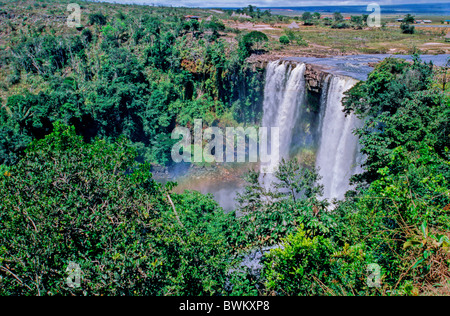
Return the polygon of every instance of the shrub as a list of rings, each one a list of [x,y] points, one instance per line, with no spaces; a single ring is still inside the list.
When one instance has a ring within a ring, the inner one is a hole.
[[[415,32],[415,26],[412,25],[408,23],[402,23],[400,27],[402,31],[402,33],[407,34],[414,34]]]
[[[287,28],[287,29],[284,30],[285,35],[287,36],[290,42],[296,42],[297,45],[302,46],[308,46],[308,44],[302,37],[300,33],[300,32],[292,30]]]
[[[338,23],[334,23],[332,26],[333,29],[346,29],[351,27],[348,23],[344,22],[336,22]]]
[[[14,85],[20,82],[21,78],[20,74],[12,74],[7,77],[7,81],[10,85]]]
[[[99,13],[94,13],[89,15],[89,23],[92,25],[96,24],[101,26],[106,25],[107,21],[107,19],[103,14]]]
[[[282,43],[283,45],[287,45],[290,44],[290,41],[288,37],[284,35],[285,36],[281,36],[279,40],[281,44]]]
[[[93,37],[92,31],[89,29],[84,29],[81,34],[84,39],[85,39],[87,43],[90,43],[92,41]]]
[[[302,228],[297,233],[287,237],[284,241],[282,248],[272,250],[267,259],[263,273],[266,280],[267,291],[279,295],[298,296],[324,294],[320,286],[319,280],[324,280],[330,273],[330,263],[329,258],[333,252],[333,249],[330,241],[320,236],[310,238]]]
[[[253,49],[254,45],[256,45],[256,49],[259,50],[261,46],[261,44],[268,41],[268,39],[267,35],[261,32],[257,31],[252,31],[241,38],[239,42],[240,55],[245,59],[245,58],[249,57]]]
[[[0,176],[0,196],[11,197],[0,202],[0,295],[209,295],[222,294],[226,277],[228,252],[224,242],[223,229],[229,226],[223,212],[211,198],[195,193],[170,196],[168,192],[174,184],[163,187],[152,179],[149,165],[135,163],[136,154],[124,138],[110,145],[101,139],[87,145],[72,129],[56,123],[54,133],[29,147],[24,158]],[[78,264],[82,271],[80,288],[70,288],[66,282],[68,275],[66,271],[71,262]]]

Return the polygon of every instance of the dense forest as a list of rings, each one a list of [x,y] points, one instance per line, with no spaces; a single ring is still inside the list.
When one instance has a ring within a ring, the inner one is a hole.
[[[33,139],[41,139],[52,131],[54,122],[59,121],[75,127],[77,133],[89,141],[97,137],[113,140],[123,134],[138,148],[139,156],[148,161],[164,164],[168,163],[173,142],[169,135],[177,124],[185,126],[195,118],[202,119],[208,125],[223,125],[253,124],[257,122],[262,88],[262,70],[248,67],[244,62],[258,38],[254,36],[242,36],[231,44],[220,38],[220,32],[225,31],[225,25],[216,18],[200,23],[196,20],[186,21],[183,12],[162,8],[152,8],[144,11],[133,7],[126,14],[119,9],[107,13],[93,12],[86,17],[89,27],[80,27],[78,31],[67,28],[67,33],[55,34],[55,30],[44,24],[39,26],[32,25],[18,30],[11,24],[10,42],[11,47],[7,54],[3,54],[2,63],[7,70],[6,86],[17,89],[20,93],[7,92],[1,113],[0,162],[7,165],[16,163],[26,147]]]
[[[366,157],[364,173],[353,178],[356,188],[342,201],[323,201],[318,171],[295,159],[283,162],[275,174],[276,184],[269,188],[261,185],[259,171],[250,170],[246,176],[247,187],[238,199],[239,207],[233,212],[225,212],[211,196],[192,191],[179,194],[172,192],[177,183],[159,183],[152,178],[152,164],[170,164],[171,132],[177,126],[192,126],[194,119],[202,119],[207,126],[252,126],[260,123],[265,71],[246,62],[250,55],[259,53],[265,38],[259,32],[243,32],[228,28],[215,14],[207,21],[185,20],[190,9],[83,3],[82,8],[88,12],[81,27],[73,29],[26,23],[9,25],[7,32],[9,49],[2,50],[0,57],[3,95],[0,115],[0,295],[164,295],[168,296],[347,295],[450,295],[450,98],[446,70],[423,62],[416,55],[413,62],[389,58],[377,65],[366,81],[359,83],[347,93],[344,102],[346,114],[357,114],[366,124],[356,131]],[[262,259],[262,269],[256,272],[241,264],[249,252],[273,247]],[[67,271],[71,261],[80,265],[81,287],[67,287]],[[256,19],[284,19],[251,7],[237,13],[254,14]],[[374,264],[380,266],[378,286],[371,286],[366,280]],[[53,2],[35,1],[32,10],[40,10]],[[233,34],[234,42],[223,38],[225,33]],[[64,11],[67,3],[57,8]]]

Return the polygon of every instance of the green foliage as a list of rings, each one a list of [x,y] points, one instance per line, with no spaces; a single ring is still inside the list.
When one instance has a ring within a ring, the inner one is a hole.
[[[415,17],[410,14],[407,14],[404,19],[403,22],[406,23],[411,24],[415,22]]]
[[[321,288],[315,278],[319,280],[325,278],[330,272],[328,258],[332,253],[333,249],[329,241],[320,236],[311,238],[307,238],[307,233],[301,228],[297,233],[286,238],[283,242],[283,248],[272,250],[271,254],[268,256],[264,273],[267,280],[267,287],[269,291],[273,291],[279,295],[285,295],[294,296],[311,294],[313,295],[322,294]]]
[[[237,9],[236,12],[238,14],[244,14],[249,16],[253,18],[254,19],[267,19],[272,20],[272,18],[283,18],[280,16],[273,16],[270,10],[262,10],[252,5],[248,5],[248,6],[241,9]],[[227,11],[231,14],[233,12],[231,11]]]
[[[284,30],[285,35],[286,35],[290,42],[295,42],[297,45],[302,46],[308,46],[308,43],[304,40],[299,31],[296,31],[288,28]],[[280,40],[281,42],[281,39]]]
[[[212,41],[217,39],[219,35],[219,32],[222,32],[226,30],[225,26],[222,21],[216,18],[214,18],[210,20],[212,21],[207,21],[202,23],[202,29],[213,32],[212,33],[212,35],[210,39]]]
[[[0,239],[2,246],[0,254],[1,295],[211,295],[223,293],[229,255],[225,242],[224,230],[227,226],[228,219],[214,201],[197,193],[173,196],[173,202],[167,190],[152,179],[148,165],[139,165],[134,162],[136,154],[124,138],[113,144],[100,140],[86,145],[73,129],[57,124],[53,133],[42,140],[33,143],[27,150],[26,156],[0,178],[0,195],[11,197],[3,200],[0,206]],[[70,261],[80,265],[82,272],[82,283],[79,289],[69,288],[66,283],[66,269]]]
[[[352,247],[345,245],[342,250],[337,251],[331,240],[320,236],[312,236],[301,227],[297,233],[288,237],[283,241],[282,248],[272,250],[265,262],[264,276],[266,280],[267,290],[276,295],[296,296],[315,295],[361,295],[368,294],[369,290],[366,283],[366,256],[364,244]]]
[[[33,37],[24,39],[14,47],[12,51],[14,68],[19,71],[23,69],[27,72],[36,73],[42,75],[47,75],[51,74],[57,70],[63,68],[73,54],[80,54],[81,57],[84,49],[83,44],[79,36],[74,37],[69,40],[67,40],[61,37],[55,37],[51,35],[43,35],[45,36]]]
[[[410,25],[415,23],[415,19],[413,15],[407,14],[403,20],[400,27],[402,31],[402,33],[407,34],[414,34],[415,32],[415,27],[412,25]]]
[[[337,22],[340,22],[344,20],[344,19],[343,15],[339,12],[336,12],[332,15],[334,16],[334,20]]]
[[[84,38],[87,43],[90,43],[93,39],[93,34],[91,30],[89,29],[84,29],[81,34]]]
[[[402,31],[402,33],[407,34],[414,34],[415,32],[415,26],[411,25],[407,23],[402,23],[400,27]]]
[[[366,24],[367,20],[367,18],[365,18],[362,16],[351,16],[351,21],[354,26],[355,29],[362,29],[365,24]]]
[[[350,222],[346,218],[348,228],[359,227],[364,222],[371,222],[370,228],[359,228],[360,237],[371,236],[365,240],[373,247],[375,255],[380,259],[378,263],[387,268],[385,282],[395,289],[401,282],[413,281],[417,284],[427,282],[439,283],[443,280],[429,278],[431,260],[437,260],[431,254],[437,255],[445,249],[439,247],[445,244],[444,233],[449,231],[450,215],[448,211],[442,211],[450,201],[448,193],[448,172],[449,164],[433,152],[431,148],[424,147],[417,152],[413,153],[406,152],[402,147],[393,151],[389,165],[378,172],[383,176],[380,180],[373,182],[369,189],[356,204],[354,208],[361,211],[350,216]],[[429,240],[431,248],[422,249],[423,253],[415,253],[407,248],[417,240],[418,232],[422,231],[423,240],[427,240],[423,222],[427,223],[436,232],[435,236],[442,236]],[[421,271],[419,265],[423,261],[427,267]],[[445,259],[440,264],[447,265]],[[422,260],[423,255],[427,258]],[[444,278],[449,276],[444,274]]]
[[[331,27],[334,29],[343,29],[350,28],[350,25],[348,23],[342,22],[338,22],[334,23]]]
[[[258,279],[249,272],[243,271],[241,266],[241,270],[232,271],[230,275],[229,281],[230,285],[230,289],[227,294],[234,297],[239,296],[257,296],[261,294],[258,290]]]
[[[89,23],[92,25],[96,24],[101,26],[106,25],[107,21],[107,18],[101,13],[94,13],[89,15]]]
[[[388,153],[399,146],[405,146],[409,149],[413,149],[424,140],[443,155],[446,147],[449,142],[448,134],[443,133],[448,123],[444,118],[449,112],[448,106],[442,102],[444,97],[443,92],[436,89],[429,90],[433,76],[432,65],[422,63],[416,58],[412,65],[404,61],[396,59],[387,59],[378,65],[367,81],[359,84],[347,93],[347,97],[344,101],[347,114],[353,111],[365,119],[365,126],[357,131],[363,145],[363,153],[369,156],[365,164],[367,171],[363,178],[368,181],[378,178],[378,170],[387,165]]]
[[[313,15],[309,12],[304,12],[302,15],[302,20],[303,20],[305,25],[313,25]]]
[[[261,32],[257,31],[253,31],[243,36],[239,42],[239,46],[241,54],[242,54],[242,58],[246,58],[250,56],[252,51],[253,51],[253,46],[256,45],[256,49],[258,50],[263,42],[267,42],[269,40],[268,39],[267,35]]]
[[[247,183],[244,192],[238,195],[239,211],[241,215],[236,222],[237,228],[233,229],[236,234],[231,241],[239,248],[247,248],[253,245],[266,245],[270,246],[275,244],[287,235],[293,232],[300,224],[304,224],[306,228],[315,233],[328,234],[333,224],[327,214],[323,213],[327,206],[326,201],[319,201],[318,197],[322,194],[323,187],[318,185],[319,177],[316,170],[311,170],[301,167],[296,159],[288,161],[282,161],[273,178],[266,175],[264,179],[259,172],[251,171],[247,174],[245,179]]]
[[[290,194],[294,202],[296,202],[296,198],[300,196],[304,199],[310,200],[323,195],[323,185],[317,185],[321,180],[317,170],[312,170],[300,167],[300,162],[295,158],[288,161],[282,160],[278,169],[275,173],[278,182],[273,186],[278,189],[285,190]]]
[[[281,36],[279,40],[281,44],[286,45],[290,44],[290,40],[287,36],[283,35],[285,36]]]
[[[158,12],[147,12],[132,16],[121,12],[108,22],[103,14],[95,13],[90,16],[91,22],[97,26],[84,29],[80,35],[68,34],[63,37],[46,34],[24,37],[11,45],[11,55],[6,62],[11,64],[12,73],[7,76],[11,85],[23,84],[22,75],[26,71],[27,78],[26,88],[30,83],[39,85],[38,93],[27,93],[17,90],[7,105],[1,109],[0,150],[0,162],[10,165],[15,162],[32,139],[39,139],[52,132],[52,125],[57,119],[74,126],[78,134],[89,140],[99,137],[112,141],[123,134],[133,142],[141,159],[161,164],[171,164],[170,151],[173,144],[170,134],[177,124],[189,124],[196,118],[203,117],[210,125],[223,119],[229,123],[256,123],[261,115],[263,82],[261,70],[254,70],[246,66],[244,56],[239,48],[220,39],[220,32],[226,30],[223,22],[216,18],[199,24],[191,21],[186,25],[179,15],[165,17],[163,22]],[[249,52],[263,40],[261,35],[247,36],[248,43],[243,48]]]
[[[327,26],[331,26],[333,23],[331,18],[325,17],[324,20],[324,25]]]

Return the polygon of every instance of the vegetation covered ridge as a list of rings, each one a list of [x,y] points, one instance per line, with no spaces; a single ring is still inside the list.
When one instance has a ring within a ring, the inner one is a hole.
[[[49,1],[17,2],[17,9],[11,10],[11,2],[2,0],[0,22],[12,24],[3,29],[0,62],[2,104],[0,112],[0,295],[165,295],[169,296],[264,295],[294,296],[301,295],[450,295],[450,277],[450,100],[447,68],[424,63],[416,54],[412,62],[389,58],[378,64],[365,82],[360,82],[346,94],[344,101],[345,113],[359,116],[365,124],[356,131],[365,155],[364,173],[353,178],[354,187],[341,202],[323,200],[319,173],[310,162],[295,159],[283,161],[274,175],[272,186],[261,185],[259,171],[250,170],[245,178],[247,185],[239,196],[237,209],[227,214],[211,196],[192,191],[174,194],[175,183],[161,184],[154,180],[150,163],[168,163],[172,141],[169,134],[176,125],[191,126],[194,119],[201,118],[209,126],[258,125],[263,94],[263,70],[248,66],[248,58],[271,49],[271,33],[236,31],[214,14],[208,22],[184,17],[200,13],[197,9],[127,6],[86,2],[81,5],[88,13],[79,29],[62,29],[59,24],[32,24],[23,16],[11,16],[15,10],[56,10],[51,16],[64,15],[66,3],[49,8]],[[273,248],[263,256],[261,269],[250,269],[244,264],[248,253],[261,248]],[[79,269],[79,287],[67,281],[74,265]],[[285,19],[268,14],[270,19]]]

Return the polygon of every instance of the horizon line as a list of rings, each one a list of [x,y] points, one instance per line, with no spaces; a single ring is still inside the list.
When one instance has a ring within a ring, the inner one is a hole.
[[[181,5],[177,6],[172,4],[161,4],[151,3],[153,0],[149,0],[149,3],[142,2],[137,4],[134,0],[128,0],[121,2],[117,2],[121,0],[86,0],[84,1],[98,3],[107,2],[112,4],[131,5],[142,5],[160,7],[177,7],[182,8],[215,9],[239,9],[248,7],[250,5],[242,6],[232,6],[228,7],[224,6],[193,6]],[[318,4],[316,5],[310,4],[294,6],[264,6],[252,5],[253,7],[263,9],[272,9],[293,8],[316,7],[352,7],[365,6],[370,3],[364,4]],[[450,5],[450,2],[443,2],[439,1],[437,2],[409,3],[395,4],[380,4],[380,6],[387,7],[401,6],[418,5],[428,5],[437,4]]]

